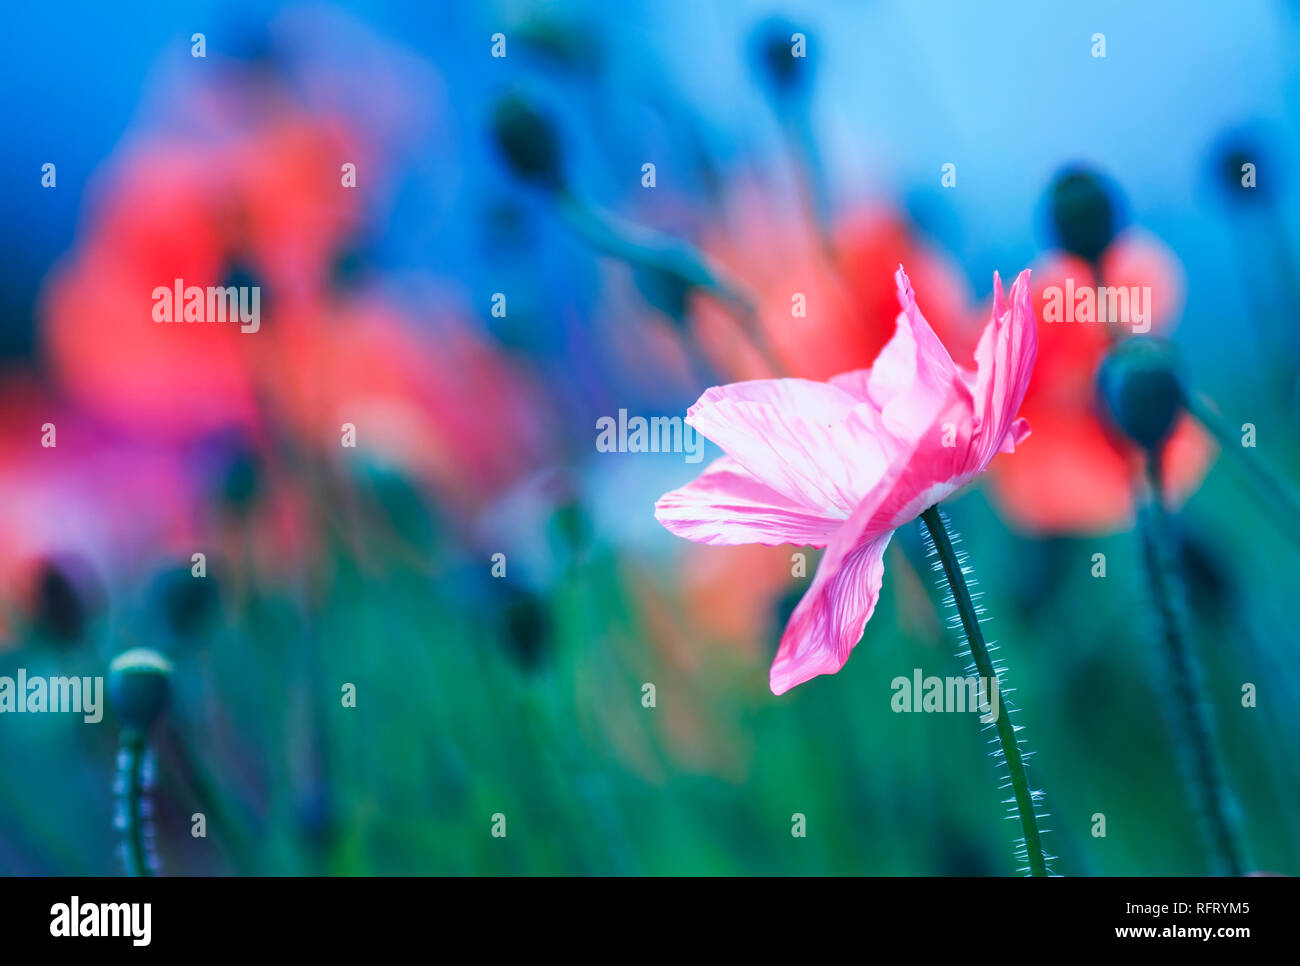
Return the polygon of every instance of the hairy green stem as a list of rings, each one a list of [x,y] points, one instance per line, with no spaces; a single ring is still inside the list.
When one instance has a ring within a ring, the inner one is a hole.
[[[966,635],[977,672],[990,686],[997,677],[963,571],[943,516],[936,505],[924,511],[920,516],[933,540]],[[996,731],[1014,792],[1015,804],[1023,831],[1031,876],[1047,876],[1046,856],[1042,847],[1033,795],[1030,788],[1020,748],[1009,712],[1004,703],[1003,712],[996,716]]]
[[[123,855],[126,874],[132,877],[144,877],[153,875],[145,838],[144,798],[145,794],[143,773],[145,765],[146,744],[144,735],[135,729],[127,728],[122,735],[119,756],[118,787],[120,799],[119,823],[123,834]]]
[[[1141,526],[1144,558],[1160,620],[1161,645],[1172,690],[1169,705],[1183,770],[1190,787],[1189,791],[1208,835],[1217,871],[1240,877],[1246,869],[1246,854],[1235,817],[1235,808],[1214,742],[1210,708],[1204,698],[1204,683],[1200,664],[1188,643],[1184,625],[1184,593],[1170,547],[1169,528],[1163,502],[1163,475],[1159,453],[1151,450],[1146,459],[1151,495]]]

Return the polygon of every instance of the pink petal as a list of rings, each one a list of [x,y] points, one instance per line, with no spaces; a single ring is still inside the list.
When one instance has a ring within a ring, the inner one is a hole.
[[[968,480],[983,471],[997,452],[1011,450],[1028,435],[1028,423],[1017,415],[1030,381],[1037,352],[1037,326],[1029,282],[1030,272],[1026,270],[1021,273],[1013,285],[1009,299],[1004,297],[1000,278],[995,274],[994,315],[982,334],[976,350],[977,372],[963,374],[974,401],[971,442],[961,474]]]
[[[953,386],[958,382],[958,370],[941,342],[919,310],[910,281],[901,266],[896,274],[901,311],[897,319],[895,334],[874,362],[866,381],[867,396],[880,409],[884,427],[894,435],[905,440],[915,439],[930,428],[941,411],[949,404]]]
[[[793,507],[827,518],[846,519],[885,472],[892,459],[895,442],[880,426],[880,415],[870,403],[863,403],[835,385],[798,379],[778,379],[744,382],[709,389],[688,412],[686,422],[720,446],[738,465]]]
[[[1010,453],[1015,452],[1015,447],[1022,443],[1030,434],[1030,425],[1024,417],[1015,419],[1010,430],[1003,439],[999,452]]]
[[[831,385],[848,393],[859,401],[864,402],[870,401],[869,389],[872,370],[870,367],[846,372],[833,376],[828,380]]]
[[[770,687],[777,695],[817,675],[838,672],[861,637],[875,608],[883,576],[883,555],[894,529],[950,493],[956,486],[932,479],[930,461],[916,459],[917,450],[928,443],[928,436],[914,442],[911,449],[899,454],[886,472],[835,535],[828,546],[808,591],[797,605],[784,632],[770,674]]]
[[[770,674],[770,689],[777,695],[820,674],[835,673],[845,664],[874,611],[883,577],[883,555],[895,529],[952,493],[958,484],[936,476],[932,459],[918,457],[922,447],[930,445],[927,438],[918,441],[912,452],[901,457],[836,533],[823,557],[811,585],[795,609],[784,632]]]
[[[793,504],[785,497],[757,479],[732,458],[722,457],[714,462],[694,481],[661,497],[656,504],[655,518],[673,534],[699,543],[728,545],[756,543],[772,546],[783,544],[824,547],[843,522],[843,518],[825,516],[816,507]]]
[[[899,478],[873,499],[880,500],[869,525],[874,528],[901,525],[932,504],[948,496],[983,472],[997,452],[1010,451],[1030,434],[1027,421],[1016,417],[1031,376],[1037,348],[1037,332],[1027,271],[1018,278],[1008,298],[997,275],[994,280],[994,314],[982,334],[976,350],[976,371],[957,369],[947,399],[930,399],[932,422],[910,441],[913,445]]]
[[[846,539],[849,535],[837,536],[824,556],[808,591],[795,609],[784,633],[769,675],[770,689],[778,695],[819,675],[837,672],[847,661],[852,650],[861,638],[878,600],[884,572],[883,555],[892,535],[892,531],[860,543]]]

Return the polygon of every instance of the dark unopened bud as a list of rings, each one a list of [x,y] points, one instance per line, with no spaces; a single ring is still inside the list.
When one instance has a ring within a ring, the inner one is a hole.
[[[234,517],[241,518],[251,513],[262,494],[264,483],[264,472],[261,458],[253,448],[242,440],[223,440],[217,444],[212,488],[213,496],[222,509]]]
[[[525,97],[512,93],[500,100],[493,111],[492,134],[496,144],[510,168],[520,178],[550,189],[563,188],[562,161],[558,135],[553,123],[542,115]]]
[[[1267,178],[1260,182],[1259,168],[1276,169],[1276,163],[1266,156],[1266,150],[1261,141],[1239,131],[1224,138],[1216,145],[1212,158],[1214,180],[1230,201],[1248,205],[1269,200],[1271,180]]]
[[[106,596],[103,584],[92,566],[81,556],[68,555],[41,560],[34,571],[29,598],[29,616],[38,633],[51,643],[60,646],[72,645],[81,640],[90,624],[104,609]]]
[[[172,664],[156,651],[146,648],[136,648],[121,653],[110,662],[108,684],[109,698],[114,711],[125,726],[144,732],[148,730],[166,704]]]
[[[156,577],[151,592],[152,602],[167,634],[179,641],[184,641],[202,633],[213,617],[219,604],[218,578],[214,576],[195,577],[190,567],[180,566],[164,571]]]
[[[806,93],[811,84],[812,68],[808,56],[806,35],[792,22],[778,17],[764,21],[755,30],[751,41],[755,68],[775,94],[786,96]]]
[[[1072,168],[1060,173],[1051,186],[1049,199],[1051,227],[1057,243],[1061,248],[1090,262],[1096,262],[1111,242],[1117,230],[1117,212],[1112,190],[1100,175],[1083,168]]]
[[[637,289],[650,305],[664,314],[669,320],[678,325],[685,325],[687,318],[687,304],[693,287],[689,279],[681,273],[665,271],[657,267],[651,268],[636,268],[633,272],[633,281]]]
[[[1098,389],[1112,422],[1124,434],[1147,450],[1155,450],[1170,434],[1183,407],[1184,393],[1175,358],[1171,348],[1160,340],[1139,337],[1127,340],[1110,351],[1098,372]]]
[[[547,606],[539,595],[527,589],[511,586],[504,589],[504,598],[501,603],[503,611],[504,639],[509,657],[522,671],[535,672],[546,666],[550,656],[551,620]]]

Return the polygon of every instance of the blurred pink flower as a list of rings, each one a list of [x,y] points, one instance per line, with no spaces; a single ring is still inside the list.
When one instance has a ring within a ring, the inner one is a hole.
[[[42,562],[66,558],[82,561],[110,584],[151,559],[157,547],[188,548],[195,544],[193,487],[180,460],[168,448],[112,436],[102,424],[46,390],[34,371],[6,369],[0,376],[0,649],[13,642],[18,629],[6,616],[23,610],[22,600]]]
[[[883,573],[883,555],[893,532],[979,475],[998,452],[1010,452],[1030,433],[1027,421],[1016,417],[1031,376],[1037,348],[1037,333],[1027,271],[1015,281],[1008,300],[996,275],[993,313],[975,351],[976,370],[958,367],[918,309],[910,281],[900,267],[896,275],[900,305],[896,331],[871,368],[842,373],[825,383],[798,379],[759,380],[712,388],[691,408],[686,421],[726,451],[697,480],[659,499],[655,516],[669,531],[696,542],[720,544],[793,544],[827,548],[810,587],[792,614],[770,672],[770,688],[777,695],[818,675],[839,671],[862,634],[878,599]]]

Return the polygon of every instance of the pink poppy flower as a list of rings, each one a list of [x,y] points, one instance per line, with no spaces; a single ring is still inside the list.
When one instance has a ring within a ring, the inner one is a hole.
[[[686,421],[720,446],[726,455],[712,463],[697,480],[660,498],[655,517],[672,533],[697,542],[717,544],[792,544],[827,548],[809,588],[791,616],[770,672],[770,688],[777,695],[820,674],[836,672],[843,666],[875,609],[883,576],[883,555],[894,530],[955,492],[983,471],[998,452],[1010,452],[1029,435],[1028,422],[1016,417],[1031,376],[1037,349],[1036,324],[1027,271],[1020,274],[1007,299],[996,274],[993,312],[975,350],[975,371],[956,365],[917,307],[911,284],[900,266],[896,278],[901,307],[894,335],[870,368],[843,373],[823,382],[795,379],[758,380],[710,388],[688,412]]]

